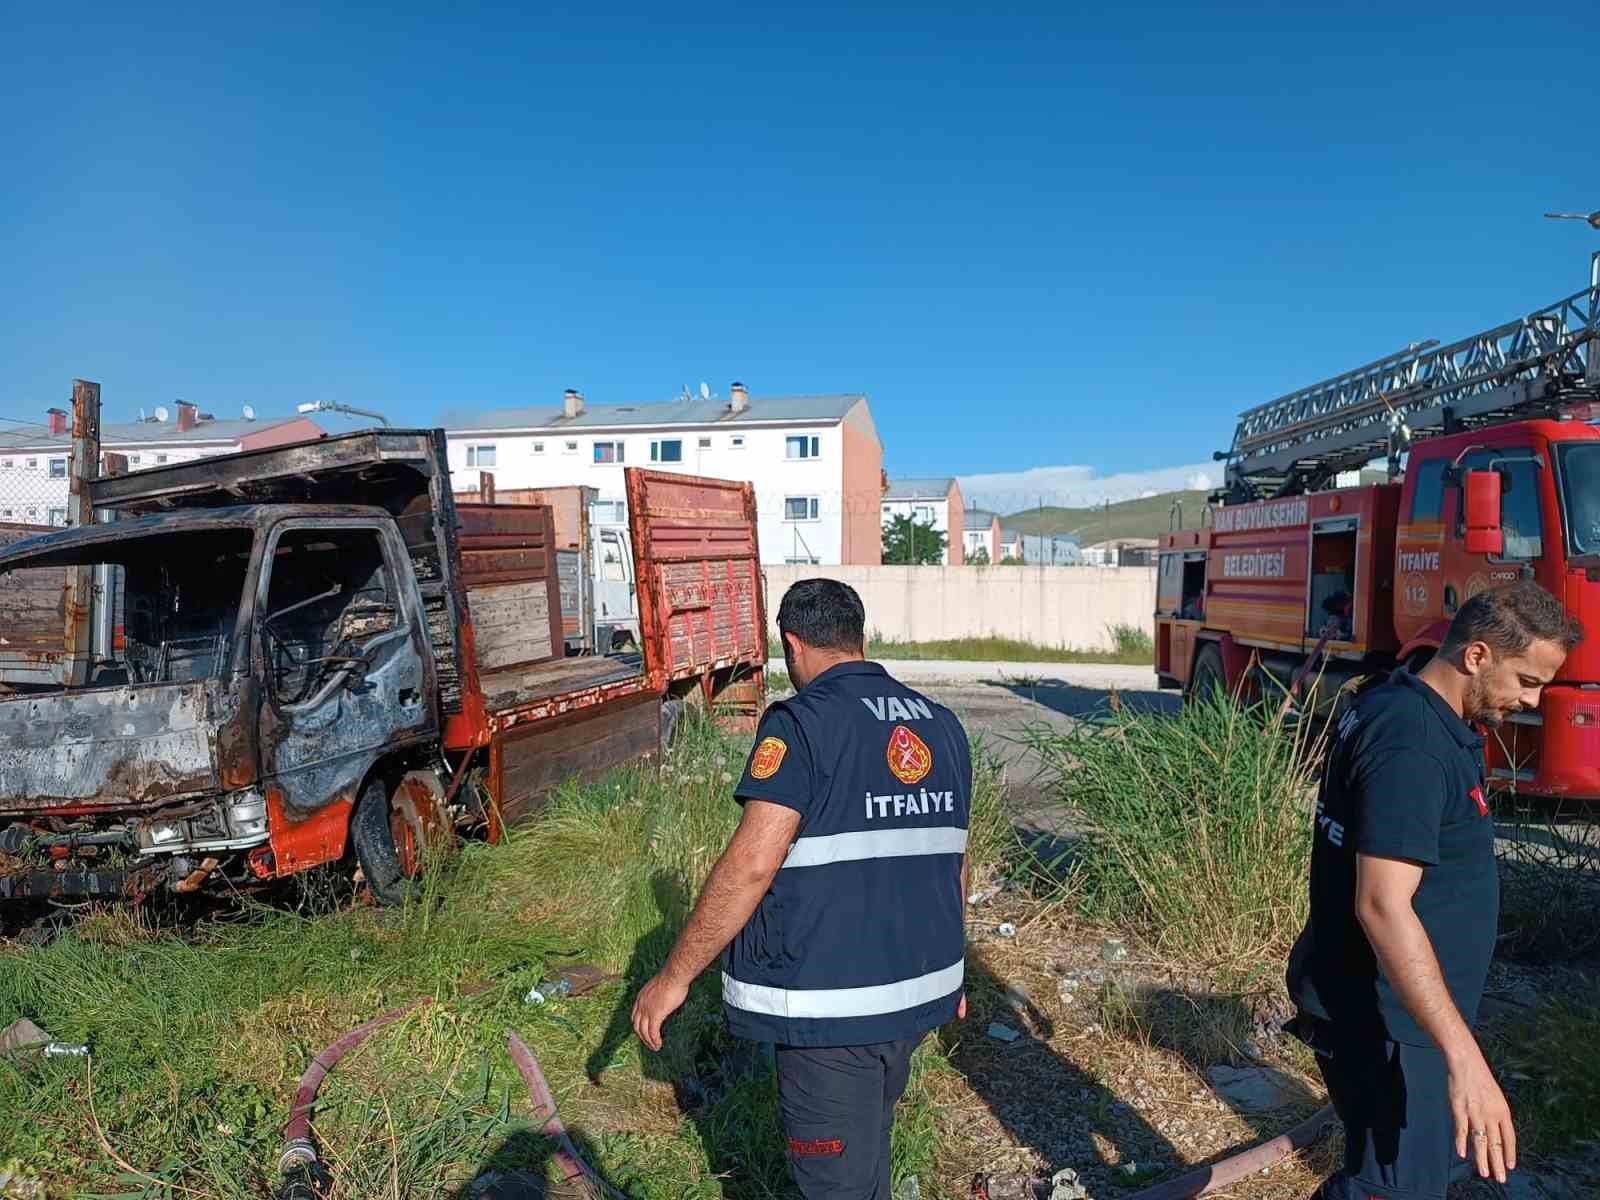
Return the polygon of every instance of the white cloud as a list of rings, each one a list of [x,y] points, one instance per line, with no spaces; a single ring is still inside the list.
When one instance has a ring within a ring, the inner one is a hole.
[[[1007,514],[1039,505],[1079,508],[1144,497],[1177,490],[1206,490],[1222,485],[1222,465],[1183,465],[1148,471],[1100,475],[1094,467],[1075,465],[1037,467],[1015,472],[959,476],[962,498],[967,504]]]

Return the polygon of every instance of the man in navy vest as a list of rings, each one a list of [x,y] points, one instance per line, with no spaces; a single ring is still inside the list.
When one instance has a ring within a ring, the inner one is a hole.
[[[633,1026],[647,1047],[660,1050],[662,1023],[681,1006],[693,981],[720,953],[726,1018],[734,1035],[775,1044],[784,1133],[802,1196],[889,1200],[893,1112],[908,1080],[911,1054],[927,1032],[964,1014],[964,902],[972,772],[967,736],[953,713],[897,683],[879,665],[864,661],[864,608],[855,590],[837,581],[811,578],[789,588],[777,619],[796,696],[768,707],[736,796],[743,806],[742,819],[660,974],[642,989],[633,1008]]]

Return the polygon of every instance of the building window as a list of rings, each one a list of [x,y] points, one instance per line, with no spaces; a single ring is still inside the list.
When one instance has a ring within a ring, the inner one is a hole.
[[[591,521],[596,524],[620,524],[626,521],[626,505],[624,500],[598,500],[591,503]]]
[[[0,517],[8,520],[13,517],[13,510],[9,508],[0,509]]]
[[[36,458],[28,458],[26,461],[26,465],[28,469],[37,469],[38,461]]]
[[[651,462],[674,463],[682,461],[682,439],[667,440],[653,441],[651,445]]]
[[[730,437],[730,447],[734,449],[739,449],[744,447],[745,439],[743,435],[734,435]]]
[[[497,444],[480,444],[478,445],[468,445],[466,453],[466,465],[470,468],[491,469],[497,467]]]
[[[578,449],[578,442],[575,440],[568,440],[563,443],[563,449],[565,453],[576,453]]]
[[[65,479],[67,476],[67,459],[63,458],[52,458],[49,462],[49,478],[54,479]]]
[[[545,443],[542,441],[534,441],[532,444],[532,454],[543,454],[545,451]]]
[[[11,459],[8,458],[0,461],[0,467],[7,469],[13,468],[15,462]]]
[[[37,519],[38,513],[37,507],[29,507],[26,511],[27,517],[31,519]]]
[[[48,510],[48,523],[53,526],[60,526],[64,527],[67,523],[67,511],[65,507],[53,507]]]
[[[709,449],[712,445],[712,438],[709,436],[702,436],[698,438],[698,449]]]
[[[157,454],[154,459],[158,465],[162,465],[168,463],[168,456],[165,454]]]
[[[133,454],[129,456],[129,461],[131,465],[136,465],[140,464],[142,460],[142,456],[138,454]]]
[[[792,522],[799,521],[814,521],[819,519],[819,501],[817,497],[786,497],[784,504],[784,520]]]
[[[922,505],[918,505],[913,507],[913,519],[918,522],[930,525],[934,524],[934,509],[930,506]]]
[[[625,459],[625,453],[624,442],[620,441],[597,441],[593,443],[593,462],[597,464],[606,463],[623,463]]]
[[[785,439],[786,449],[786,457],[790,459],[807,459],[819,457],[820,453],[820,439],[816,436],[790,436]]]

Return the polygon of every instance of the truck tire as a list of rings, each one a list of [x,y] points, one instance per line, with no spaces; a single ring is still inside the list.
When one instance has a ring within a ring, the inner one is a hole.
[[[399,905],[416,896],[429,853],[445,845],[450,832],[436,803],[443,792],[436,779],[422,772],[409,773],[394,783],[377,773],[370,778],[358,801],[351,822],[351,840],[364,877],[376,900],[386,905]]]
[[[685,709],[684,701],[674,697],[668,697],[662,701],[661,726],[661,747],[663,751],[670,749],[674,741],[678,726]]]
[[[1220,693],[1227,697],[1229,689],[1220,649],[1214,644],[1208,643],[1199,650],[1185,696],[1186,703],[1208,702],[1214,693]]]

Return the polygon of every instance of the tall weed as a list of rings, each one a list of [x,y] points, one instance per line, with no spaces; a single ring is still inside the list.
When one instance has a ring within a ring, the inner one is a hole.
[[[1123,708],[1066,734],[1040,727],[1028,735],[1061,799],[1084,817],[1087,828],[1075,868],[1081,906],[1088,919],[1133,931],[1158,952],[1173,959],[1244,976],[1263,961],[1279,965],[1305,919],[1315,773],[1321,742],[1310,722],[1293,726],[1263,707],[1244,711],[1219,695],[1188,704],[1176,719]]]

